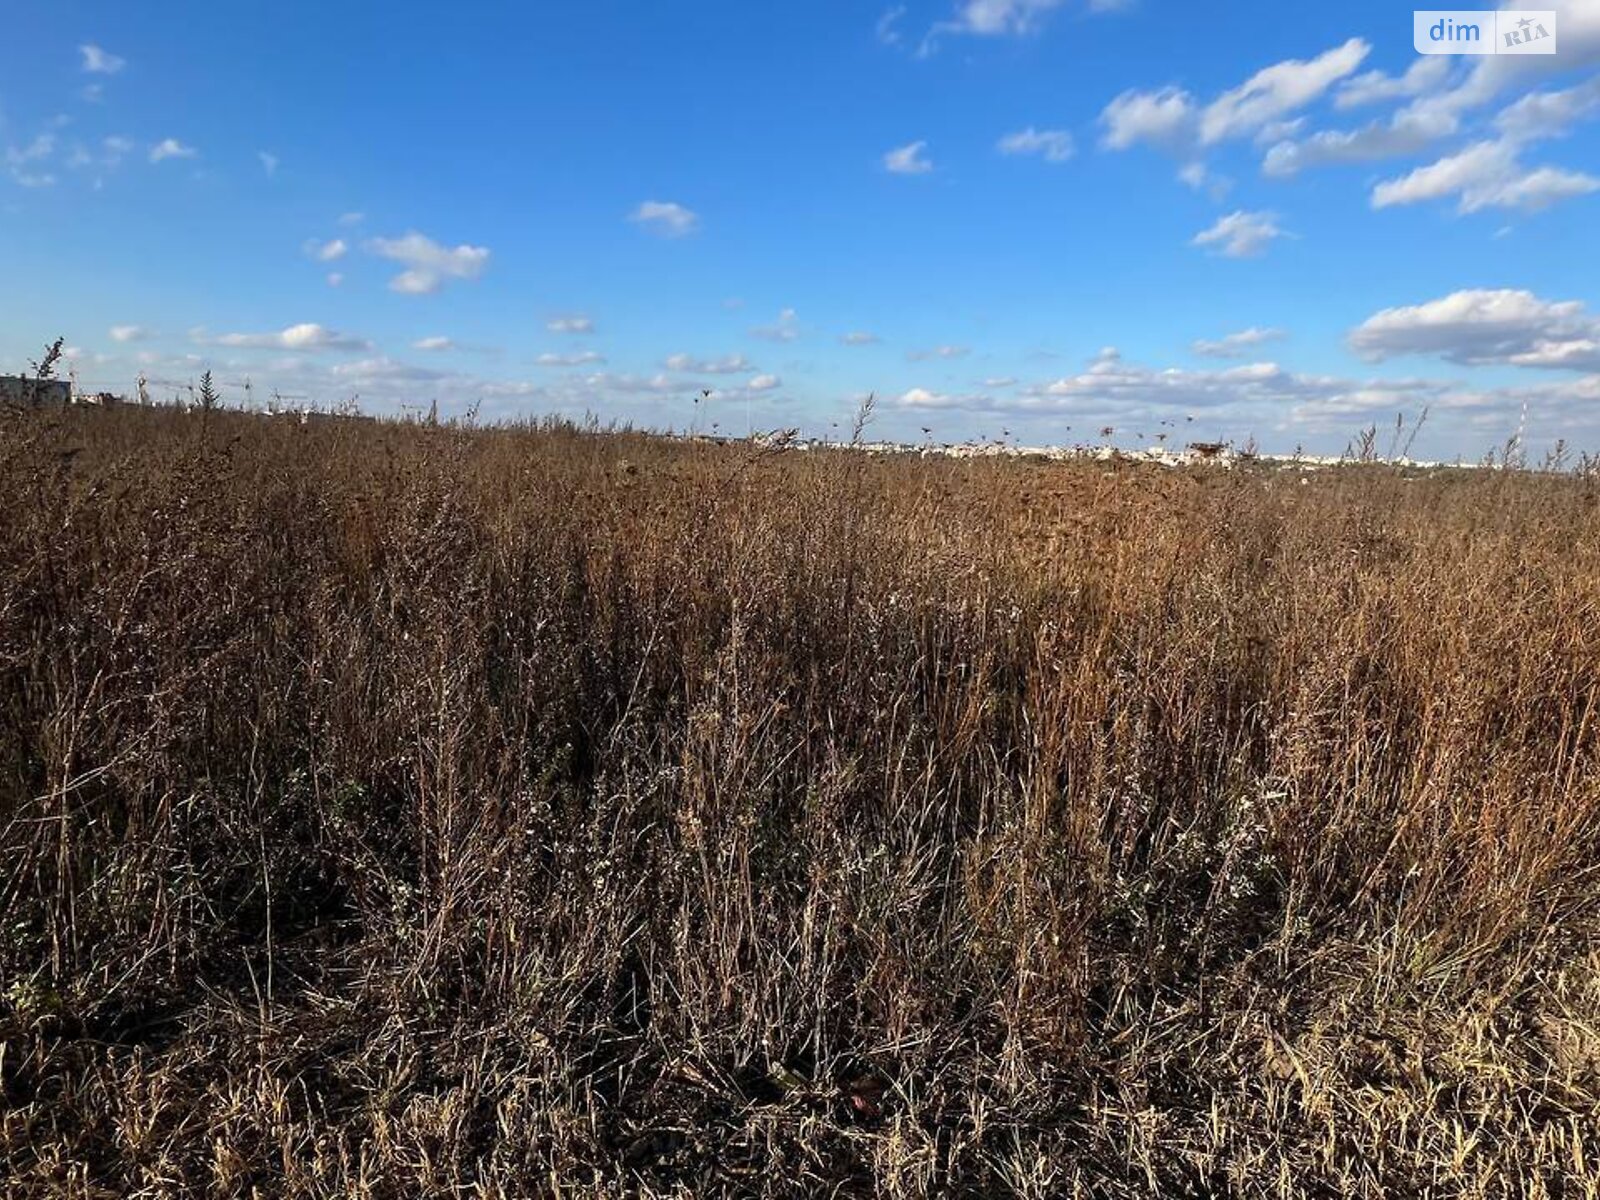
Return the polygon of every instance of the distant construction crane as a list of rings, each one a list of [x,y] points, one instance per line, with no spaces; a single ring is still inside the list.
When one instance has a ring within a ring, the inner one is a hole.
[[[254,409],[253,392],[253,386],[250,377],[246,376],[242,381],[222,381],[223,386],[243,388],[246,398],[246,408]]]
[[[269,405],[269,413],[276,415],[283,410],[283,401],[307,400],[306,395],[296,394],[290,394],[286,395],[274,388],[272,395],[272,400]]]

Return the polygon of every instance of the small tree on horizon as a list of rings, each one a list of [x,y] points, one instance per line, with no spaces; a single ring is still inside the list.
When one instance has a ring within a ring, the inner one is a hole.
[[[210,370],[208,368],[203,374],[200,382],[199,395],[199,401],[202,412],[209,413],[217,407],[220,401],[220,395],[215,388]]]

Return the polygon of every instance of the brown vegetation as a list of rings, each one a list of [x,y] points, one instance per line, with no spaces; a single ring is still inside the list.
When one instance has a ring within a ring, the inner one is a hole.
[[[1600,1186],[1600,514],[1593,480],[1504,471],[1410,477],[1364,465],[1320,473],[765,452],[554,427],[485,430],[126,409],[9,414],[0,428],[0,1176],[12,1195],[693,1196],[1595,1195]]]

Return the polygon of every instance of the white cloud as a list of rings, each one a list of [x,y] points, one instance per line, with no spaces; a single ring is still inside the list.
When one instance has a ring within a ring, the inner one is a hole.
[[[1263,172],[1270,176],[1288,176],[1306,168],[1330,164],[1359,163],[1420,153],[1434,142],[1457,132],[1461,119],[1459,111],[1436,96],[1427,95],[1394,113],[1387,121],[1373,121],[1355,130],[1319,132],[1298,142],[1285,139],[1272,147],[1263,161]],[[1501,111],[1493,121],[1502,143],[1497,150],[1480,149],[1463,163],[1458,155],[1449,156],[1450,167],[1420,181],[1414,186],[1439,185],[1441,177],[1462,169],[1485,170],[1502,182],[1526,175],[1514,165],[1513,146],[1564,135],[1573,123],[1600,113],[1600,77],[1564,90],[1528,93]],[[1424,58],[1399,82],[1383,76],[1385,83],[1421,89],[1443,77],[1443,71],[1420,73],[1418,68],[1434,63],[1448,63],[1444,55]],[[1490,186],[1485,194],[1492,195],[1497,188]],[[1571,176],[1571,172],[1557,172],[1557,176]],[[1368,78],[1362,75],[1352,85]]]
[[[1128,90],[1118,95],[1103,110],[1100,120],[1104,130],[1101,144],[1110,149],[1126,149],[1141,141],[1160,148],[1175,149],[1192,142],[1197,118],[1194,102],[1189,93],[1177,87],[1168,87],[1157,91]]]
[[[1600,370],[1600,317],[1588,314],[1581,301],[1548,301],[1524,289],[1467,289],[1422,304],[1385,309],[1368,318],[1349,335],[1350,346],[1362,356],[1375,361],[1407,354],[1435,355],[1465,365],[1491,364]]]
[[[153,146],[149,153],[149,162],[158,163],[168,159],[188,159],[197,157],[198,151],[194,148],[184,144],[173,138],[167,138]]]
[[[1208,415],[1208,427],[1223,421],[1243,428],[1292,425],[1346,427],[1350,417],[1380,411],[1418,410],[1427,405],[1443,410],[1489,408],[1506,398],[1462,388],[1445,380],[1359,380],[1291,372],[1269,361],[1216,369],[1157,368],[1128,363],[1114,347],[1106,347],[1080,373],[1020,388],[1008,396],[941,394],[922,387],[913,388],[894,399],[895,407],[913,410],[962,410],[1027,416],[1082,419],[1089,428],[1108,422],[1151,421],[1183,413]]]
[[[451,338],[444,336],[429,336],[418,339],[412,343],[412,348],[419,351],[434,352],[448,351],[456,349],[456,344]]]
[[[81,67],[84,72],[111,75],[119,72],[126,66],[126,60],[105,50],[95,44],[83,44],[78,47],[82,60]]]
[[[1515,85],[1526,84],[1547,76],[1579,69],[1600,62],[1600,5],[1591,0],[1551,0],[1544,6],[1556,11],[1561,52],[1551,55],[1488,55],[1476,57],[1466,77],[1456,86],[1423,98],[1416,102],[1439,112],[1460,114],[1487,103]]]
[[[404,265],[406,269],[390,281],[390,289],[401,294],[418,295],[436,293],[448,279],[471,280],[481,277],[492,255],[487,248],[464,244],[449,248],[416,231],[411,231],[396,239],[373,238],[365,244],[369,252]]]
[[[6,158],[8,165],[16,167],[50,158],[56,150],[57,140],[55,133],[45,132],[37,135],[29,142],[21,147],[7,147]]]
[[[277,332],[257,333],[232,333],[210,336],[203,328],[192,331],[191,338],[196,344],[248,349],[276,349],[305,352],[326,351],[359,351],[371,349],[371,343],[365,339],[335,331],[315,323],[301,323]]]
[[[1195,161],[1185,164],[1178,172],[1179,180],[1194,190],[1204,192],[1215,201],[1221,201],[1233,187],[1233,180],[1212,171],[1204,161]]]
[[[1402,76],[1394,77],[1377,70],[1367,72],[1345,81],[1339,87],[1334,100],[1335,108],[1347,109],[1425,94],[1434,91],[1446,81],[1454,65],[1450,57],[1441,55],[1419,56]]]
[[[1494,124],[1504,137],[1519,143],[1562,136],[1577,122],[1600,113],[1600,75],[1562,91],[1530,92],[1505,108],[1495,117]]]
[[[948,33],[990,36],[1024,34],[1034,31],[1043,15],[1061,6],[1065,0],[961,0],[954,19],[935,25],[923,47],[931,50],[932,40],[941,34]],[[1113,7],[1101,1],[1095,8]]]
[[[113,325],[108,332],[112,340],[119,343],[128,343],[146,340],[153,336],[150,330],[142,326],[134,324]]]
[[[928,143],[924,140],[919,140],[888,151],[883,157],[883,167],[891,173],[907,175],[924,174],[933,171],[933,164],[924,154]]]
[[[920,386],[909,389],[896,398],[896,402],[900,407],[911,408],[933,408],[964,407],[960,398],[934,392]]]
[[[1218,253],[1228,257],[1252,257],[1261,255],[1273,240],[1286,235],[1277,223],[1276,215],[1270,212],[1251,212],[1240,210],[1221,217],[1211,226],[1194,237],[1191,244],[1203,247],[1216,247]]]
[[[329,373],[339,380],[359,386],[372,384],[436,382],[449,377],[446,372],[399,362],[387,357],[382,356],[336,365]]]
[[[1357,68],[1371,50],[1361,38],[1354,38],[1310,60],[1286,60],[1261,69],[1243,83],[1201,107],[1190,93],[1173,85],[1156,90],[1134,88],[1116,96],[1101,113],[1102,144],[1109,149],[1125,149],[1142,142],[1171,152],[1193,155],[1198,148],[1237,138],[1264,135],[1281,139],[1290,129],[1284,119],[1313,102]]]
[[[340,272],[329,272],[326,277],[326,281],[329,286],[337,288],[343,284],[345,276]]]
[[[877,344],[882,340],[876,335],[866,331],[852,331],[841,335],[840,340],[844,345],[857,347]]]
[[[46,131],[37,135],[29,142],[21,147],[9,146],[5,153],[5,159],[10,176],[18,185],[29,188],[40,188],[52,186],[56,181],[56,176],[42,165],[54,156],[57,148],[57,138],[53,132]],[[78,165],[70,160],[68,165]]]
[[[1282,140],[1272,146],[1263,159],[1262,170],[1267,176],[1286,177],[1311,167],[1365,162],[1418,153],[1438,138],[1453,132],[1453,121],[1445,128],[1430,119],[1402,110],[1387,121],[1374,121],[1356,130],[1318,132],[1300,141]]]
[[[700,359],[686,353],[677,353],[668,357],[663,364],[668,370],[698,374],[728,374],[741,373],[752,369],[752,364],[741,354],[732,354],[716,359]]]
[[[594,364],[602,364],[607,360],[594,350],[571,354],[541,353],[536,360],[538,366],[568,368]]]
[[[887,10],[881,15],[875,25],[875,35],[878,41],[885,45],[896,46],[902,44],[903,36],[897,26],[906,13],[906,6],[898,5]]]
[[[269,178],[275,176],[280,163],[279,156],[266,151],[257,151],[257,157],[265,173]]]
[[[949,360],[961,358],[967,356],[971,350],[965,346],[946,344],[927,349],[908,351],[907,358],[911,361]]]
[[[1200,140],[1206,144],[1254,133],[1269,122],[1301,108],[1315,100],[1329,88],[1355,70],[1370,52],[1370,44],[1359,38],[1353,38],[1311,60],[1287,60],[1262,69],[1240,86],[1220,96],[1201,113],[1199,126]]]
[[[751,336],[770,341],[789,342],[796,340],[799,336],[798,317],[794,308],[785,308],[780,313],[777,321],[773,325],[755,327],[750,330]]]
[[[1041,155],[1047,162],[1056,163],[1065,162],[1073,156],[1075,149],[1073,138],[1069,132],[1061,130],[1038,130],[1031,126],[1024,130],[1006,135],[998,143],[999,152],[1006,155]]]
[[[751,378],[746,385],[747,390],[753,392],[763,392],[778,389],[781,385],[781,379],[775,374],[760,374]]]
[[[1378,183],[1371,192],[1372,207],[1381,208],[1457,196],[1459,212],[1468,213],[1491,207],[1538,211],[1564,199],[1600,190],[1600,178],[1555,167],[1526,168],[1520,163],[1516,144],[1508,140],[1477,142],[1454,154],[1417,169],[1402,177]]]
[[[699,215],[677,203],[649,200],[640,203],[630,215],[629,220],[665,237],[682,237],[695,231],[699,225]]]
[[[336,238],[326,242],[321,242],[314,239],[308,240],[303,247],[306,254],[316,261],[325,263],[336,261],[344,257],[348,251],[348,244],[341,239]]]
[[[339,217],[337,223],[344,227],[353,227],[362,224],[365,219],[365,214],[359,211],[345,212]]]
[[[98,188],[103,182],[103,175],[118,168],[126,155],[136,147],[128,138],[114,136],[103,138],[97,148],[90,148],[81,143],[74,143],[64,165],[75,170],[96,172],[93,185]]]
[[[593,333],[595,328],[593,320],[584,314],[572,314],[553,318],[546,322],[546,329],[550,332],[576,335]]]
[[[1249,350],[1264,343],[1281,339],[1287,336],[1283,330],[1275,328],[1249,327],[1214,340],[1198,339],[1191,345],[1195,354],[1208,357],[1231,358],[1241,357]]]

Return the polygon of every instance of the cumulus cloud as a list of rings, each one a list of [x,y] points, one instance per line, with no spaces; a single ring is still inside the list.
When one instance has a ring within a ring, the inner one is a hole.
[[[895,399],[899,407],[910,408],[980,407],[980,404],[962,404],[962,398],[934,392],[919,386],[908,389]]]
[[[8,171],[14,181],[24,187],[36,188],[52,186],[56,181],[55,175],[44,169],[44,165],[56,153],[57,139],[54,133],[47,130],[39,134],[22,146],[9,146],[4,154]]]
[[[110,53],[95,44],[83,44],[78,47],[81,57],[81,69],[87,73],[112,75],[121,72],[126,65],[126,59]]]
[[[151,147],[149,154],[149,161],[154,164],[170,159],[190,159],[198,156],[198,151],[193,147],[185,144],[174,138],[167,138]]]
[[[1312,103],[1358,67],[1371,50],[1361,38],[1354,38],[1310,60],[1285,60],[1259,70],[1245,82],[1201,106],[1190,93],[1173,85],[1159,89],[1131,89],[1115,97],[1101,113],[1102,144],[1111,149],[1125,149],[1140,143],[1191,156],[1201,149],[1227,140],[1260,135],[1281,136],[1285,131],[1284,118]]]
[[[456,349],[456,344],[451,338],[444,336],[427,336],[412,342],[412,348],[421,351],[437,352],[442,351],[448,351]]]
[[[1215,201],[1221,201],[1232,188],[1232,180],[1213,171],[1202,160],[1185,164],[1178,172],[1179,180],[1194,190],[1206,193]]]
[[[988,36],[1025,33],[1035,28],[1040,17],[1061,5],[1064,0],[966,0],[959,7],[956,19],[945,26],[950,30]]]
[[[549,352],[540,354],[535,361],[540,366],[566,368],[602,364],[607,360],[596,351],[585,351],[576,353],[564,354]]]
[[[198,344],[250,349],[274,349],[304,352],[327,351],[361,351],[371,349],[371,343],[365,339],[336,331],[315,323],[301,323],[277,332],[255,333],[233,333],[210,335],[202,328],[192,332],[192,340]]]
[[[1201,141],[1206,144],[1255,133],[1270,122],[1310,104],[1337,82],[1351,74],[1370,53],[1370,45],[1361,38],[1353,38],[1311,60],[1287,60],[1262,69],[1240,86],[1222,94],[1205,109],[1200,118],[1199,131]]]
[[[1319,166],[1368,162],[1421,152],[1437,139],[1453,131],[1453,121],[1443,127],[1433,119],[1404,110],[1385,121],[1373,121],[1357,129],[1320,131],[1298,141],[1284,139],[1271,146],[1263,160],[1262,173],[1276,177],[1292,176],[1302,170]]]
[[[1348,342],[1358,354],[1375,361],[1401,355],[1433,355],[1464,365],[1492,364],[1600,370],[1600,319],[1588,313],[1581,301],[1548,301],[1524,289],[1467,289],[1418,305],[1389,308],[1376,313],[1351,332]]]
[[[933,170],[933,163],[924,155],[928,144],[926,140],[919,140],[888,151],[883,157],[883,167],[892,174],[913,175],[929,173]]]
[[[1393,99],[1410,100],[1388,118],[1354,130],[1321,132],[1299,143],[1289,140],[1273,147],[1263,165],[1268,174],[1282,176],[1314,165],[1371,161],[1420,153],[1429,143],[1455,134],[1469,114],[1514,86],[1536,83],[1543,76],[1600,62],[1600,6],[1589,0],[1551,0],[1557,9],[1562,49],[1561,55],[1488,55],[1459,66],[1447,56],[1421,57],[1399,78],[1372,71],[1349,80],[1336,94],[1335,105],[1343,109]],[[1592,112],[1594,80],[1562,92],[1535,93],[1511,105],[1494,123],[1505,146],[1494,153],[1502,158],[1493,172],[1500,181],[1482,190],[1483,206],[1534,207],[1580,190],[1582,175],[1552,167],[1536,173],[1505,165],[1513,145],[1542,137],[1558,136],[1573,121]],[[1487,151],[1477,150],[1466,163],[1455,161],[1460,155],[1447,156],[1440,171],[1415,181],[1414,187],[1432,186],[1465,165],[1486,169]]]
[[[1125,91],[1112,100],[1102,112],[1100,119],[1103,130],[1102,144],[1109,149],[1126,149],[1141,142],[1165,149],[1176,149],[1192,143],[1197,117],[1194,100],[1187,91],[1170,86],[1156,91],[1134,90]]]
[[[1468,213],[1491,207],[1538,211],[1565,199],[1600,191],[1600,178],[1556,167],[1527,168],[1519,161],[1518,146],[1509,140],[1480,141],[1401,177],[1377,183],[1371,194],[1372,208],[1382,208],[1456,196],[1460,212]]]
[[[1300,141],[1282,140],[1270,148],[1263,162],[1264,174],[1287,177],[1305,168],[1331,164],[1366,162],[1421,153],[1436,141],[1454,134],[1460,125],[1459,111],[1435,97],[1425,96],[1395,112],[1390,118],[1371,122],[1355,130],[1319,132]],[[1530,142],[1563,136],[1575,122],[1600,113],[1600,77],[1564,90],[1528,93],[1501,111],[1492,122],[1499,136],[1495,142],[1483,142],[1464,163],[1457,154],[1439,161],[1452,164],[1412,186],[1439,186],[1443,176],[1462,169],[1489,171],[1501,184],[1531,174],[1516,167],[1517,148]],[[1448,62],[1443,55],[1420,59],[1418,65]],[[1441,77],[1437,71],[1421,76],[1420,87]],[[1499,185],[1491,185],[1483,195],[1494,195]],[[1404,78],[1418,78],[1416,67]],[[1556,172],[1557,176],[1571,176],[1570,172]]]
[[[877,335],[866,331],[851,331],[841,335],[840,340],[843,345],[857,347],[878,344],[881,340]]]
[[[945,35],[991,37],[1027,35],[1038,31],[1046,15],[1064,5],[1067,0],[959,0],[951,18],[934,24],[919,47],[919,54],[926,57],[936,49],[939,39]],[[1126,7],[1132,0],[1089,0],[1087,7],[1092,12],[1110,12]]]
[[[639,204],[629,216],[629,220],[664,237],[683,237],[693,232],[698,228],[700,220],[698,214],[677,203],[648,200]]]
[[[1036,155],[1051,163],[1065,162],[1073,156],[1075,149],[1074,140],[1069,132],[1061,130],[1039,130],[1031,126],[1025,129],[1005,136],[998,142],[998,149],[1002,154],[1014,156],[1023,155]]]
[[[1549,76],[1591,66],[1600,61],[1600,5],[1591,0],[1551,0],[1543,6],[1556,11],[1561,53],[1550,55],[1487,55],[1475,57],[1464,78],[1456,85],[1419,99],[1416,104],[1429,106],[1436,111],[1460,114],[1488,103],[1515,86],[1527,86]]]
[[[903,35],[898,27],[901,20],[905,15],[907,9],[903,4],[889,9],[882,13],[875,24],[874,31],[877,40],[884,45],[897,46],[903,43]]]
[[[764,340],[779,342],[789,342],[797,340],[800,334],[797,312],[792,308],[785,308],[780,313],[776,322],[770,325],[754,327],[750,331],[751,336]]]
[[[1496,117],[1493,123],[1502,136],[1519,143],[1564,136],[1576,122],[1600,114],[1600,75],[1577,85],[1560,91],[1530,92],[1506,107]]]
[[[55,153],[58,143],[57,134],[51,129],[46,129],[21,146],[8,147],[6,155],[7,161],[14,164],[47,159]]]
[[[589,334],[594,332],[595,326],[591,318],[581,314],[572,314],[555,317],[546,322],[546,329],[550,332],[575,335]]]
[[[1221,217],[1211,226],[1195,235],[1191,243],[1199,247],[1215,248],[1216,252],[1228,257],[1255,257],[1263,253],[1271,242],[1286,235],[1278,224],[1276,215],[1270,212],[1252,212],[1240,210]]]
[[[927,349],[911,350],[906,357],[911,361],[950,360],[957,359],[967,356],[971,350],[965,346],[946,344]]]
[[[778,389],[781,385],[781,379],[775,374],[760,374],[751,378],[745,386],[748,391],[757,393]]]
[[[434,369],[400,362],[384,356],[380,356],[337,365],[329,373],[340,381],[358,386],[387,383],[416,383],[435,382],[448,378],[448,373]]]
[[[109,331],[109,335],[113,341],[120,343],[128,343],[146,340],[153,336],[152,332],[145,327],[135,324],[113,325]]]
[[[730,374],[741,373],[752,369],[752,364],[741,354],[732,354],[713,359],[703,359],[684,353],[677,353],[668,357],[663,364],[668,370],[697,374]]]
[[[1434,91],[1446,81],[1454,65],[1447,55],[1420,56],[1401,76],[1391,76],[1379,70],[1370,71],[1346,80],[1338,88],[1333,101],[1336,108],[1347,109],[1412,97]]]
[[[1241,357],[1250,350],[1265,343],[1282,339],[1287,336],[1283,330],[1275,328],[1249,327],[1214,340],[1198,339],[1192,343],[1193,352],[1204,357],[1231,358]]]
[[[1018,388],[1009,395],[940,393],[918,386],[894,398],[894,407],[910,410],[962,410],[1014,416],[1074,417],[1090,423],[1157,420],[1183,414],[1207,414],[1209,423],[1225,421],[1244,427],[1304,425],[1308,428],[1345,428],[1350,420],[1383,411],[1419,410],[1424,407],[1481,410],[1510,404],[1505,396],[1463,388],[1449,381],[1417,379],[1357,379],[1292,372],[1268,361],[1217,369],[1155,368],[1127,362],[1115,347],[1106,347],[1079,373]]]
[[[390,281],[390,289],[401,294],[418,295],[436,293],[449,280],[472,280],[480,277],[488,265],[491,255],[487,248],[464,244],[449,248],[418,232],[412,231],[396,239],[374,238],[365,243],[368,252],[403,265],[406,269]]]
[[[348,243],[338,238],[323,242],[314,239],[308,240],[303,247],[307,256],[317,261],[326,263],[335,261],[344,257],[348,251]]]

